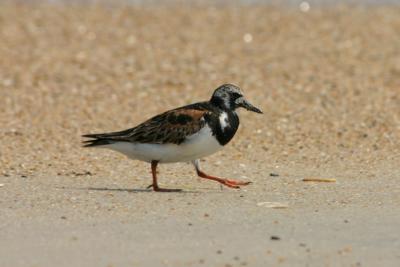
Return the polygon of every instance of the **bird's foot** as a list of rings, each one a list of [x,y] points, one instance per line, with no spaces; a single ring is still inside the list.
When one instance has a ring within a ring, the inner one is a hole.
[[[247,182],[236,180],[232,180],[218,177],[206,174],[196,167],[197,172],[198,176],[203,178],[213,180],[218,182],[221,184],[231,188],[237,188],[237,190],[241,186],[249,185],[252,182]]]
[[[152,184],[151,184],[146,188],[148,189],[152,187],[155,192],[180,192],[183,190],[181,189],[171,189],[161,188],[157,186],[155,186]]]
[[[240,188],[240,186],[243,186],[251,184],[251,182],[238,181],[236,180],[223,179],[219,182],[222,184],[229,187],[234,188]]]

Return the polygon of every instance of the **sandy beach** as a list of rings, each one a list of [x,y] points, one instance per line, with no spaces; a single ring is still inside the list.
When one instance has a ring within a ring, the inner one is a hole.
[[[168,5],[158,6],[27,4],[0,3],[0,266],[265,266],[400,266],[400,25],[399,6],[345,6],[305,9],[274,7],[257,4],[237,6]],[[185,163],[160,165],[160,185],[169,188],[183,188],[182,193],[155,193],[145,188],[151,183],[150,165],[107,150],[81,148],[82,134],[115,131],[132,127],[158,113],[179,106],[209,99],[214,89],[225,82],[240,85],[249,100],[264,111],[263,115],[240,111],[241,126],[233,140],[220,152],[202,160],[203,169],[211,174],[254,182],[239,190],[221,188],[219,184],[196,177],[193,167]],[[327,182],[304,182],[306,178],[331,179]]]

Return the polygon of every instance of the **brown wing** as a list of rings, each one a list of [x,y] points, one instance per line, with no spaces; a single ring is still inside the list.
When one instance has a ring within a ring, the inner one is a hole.
[[[186,137],[198,132],[205,124],[204,116],[207,111],[205,110],[191,109],[183,108],[181,109],[171,110],[150,119],[132,129],[126,141],[146,143],[158,143],[156,144],[167,143],[179,144],[184,141]]]
[[[165,112],[152,118],[133,128],[118,132],[98,134],[91,134],[83,135],[83,137],[92,138],[94,139],[83,142],[85,146],[95,146],[109,144],[118,141],[136,142],[158,144],[168,143],[179,144],[183,142],[187,136],[189,136],[197,132],[205,126],[205,116],[211,112],[200,104],[192,105]]]

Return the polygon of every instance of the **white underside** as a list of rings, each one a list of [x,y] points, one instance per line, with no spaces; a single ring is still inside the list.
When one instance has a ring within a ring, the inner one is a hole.
[[[187,162],[213,154],[222,148],[221,146],[212,134],[211,130],[207,125],[199,131],[199,132],[188,137],[187,140],[179,145],[173,144],[148,144],[124,142],[118,142],[113,144],[102,146],[102,147],[114,150],[126,155],[130,158],[149,162],[156,160],[162,163]]]

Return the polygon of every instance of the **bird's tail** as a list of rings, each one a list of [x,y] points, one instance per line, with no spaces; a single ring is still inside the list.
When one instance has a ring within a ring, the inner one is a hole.
[[[105,134],[85,134],[87,135],[83,135],[81,136],[87,138],[91,138],[92,139],[88,140],[83,141],[83,147],[91,147],[102,146],[111,144],[115,143],[115,140],[113,140],[110,138]]]
[[[119,141],[129,141],[129,134],[131,133],[132,129],[129,129],[121,131],[107,133],[93,134],[88,134],[82,135],[82,137],[89,138],[92,140],[87,140],[83,142],[83,146],[86,147],[91,147],[107,145],[112,144]]]

